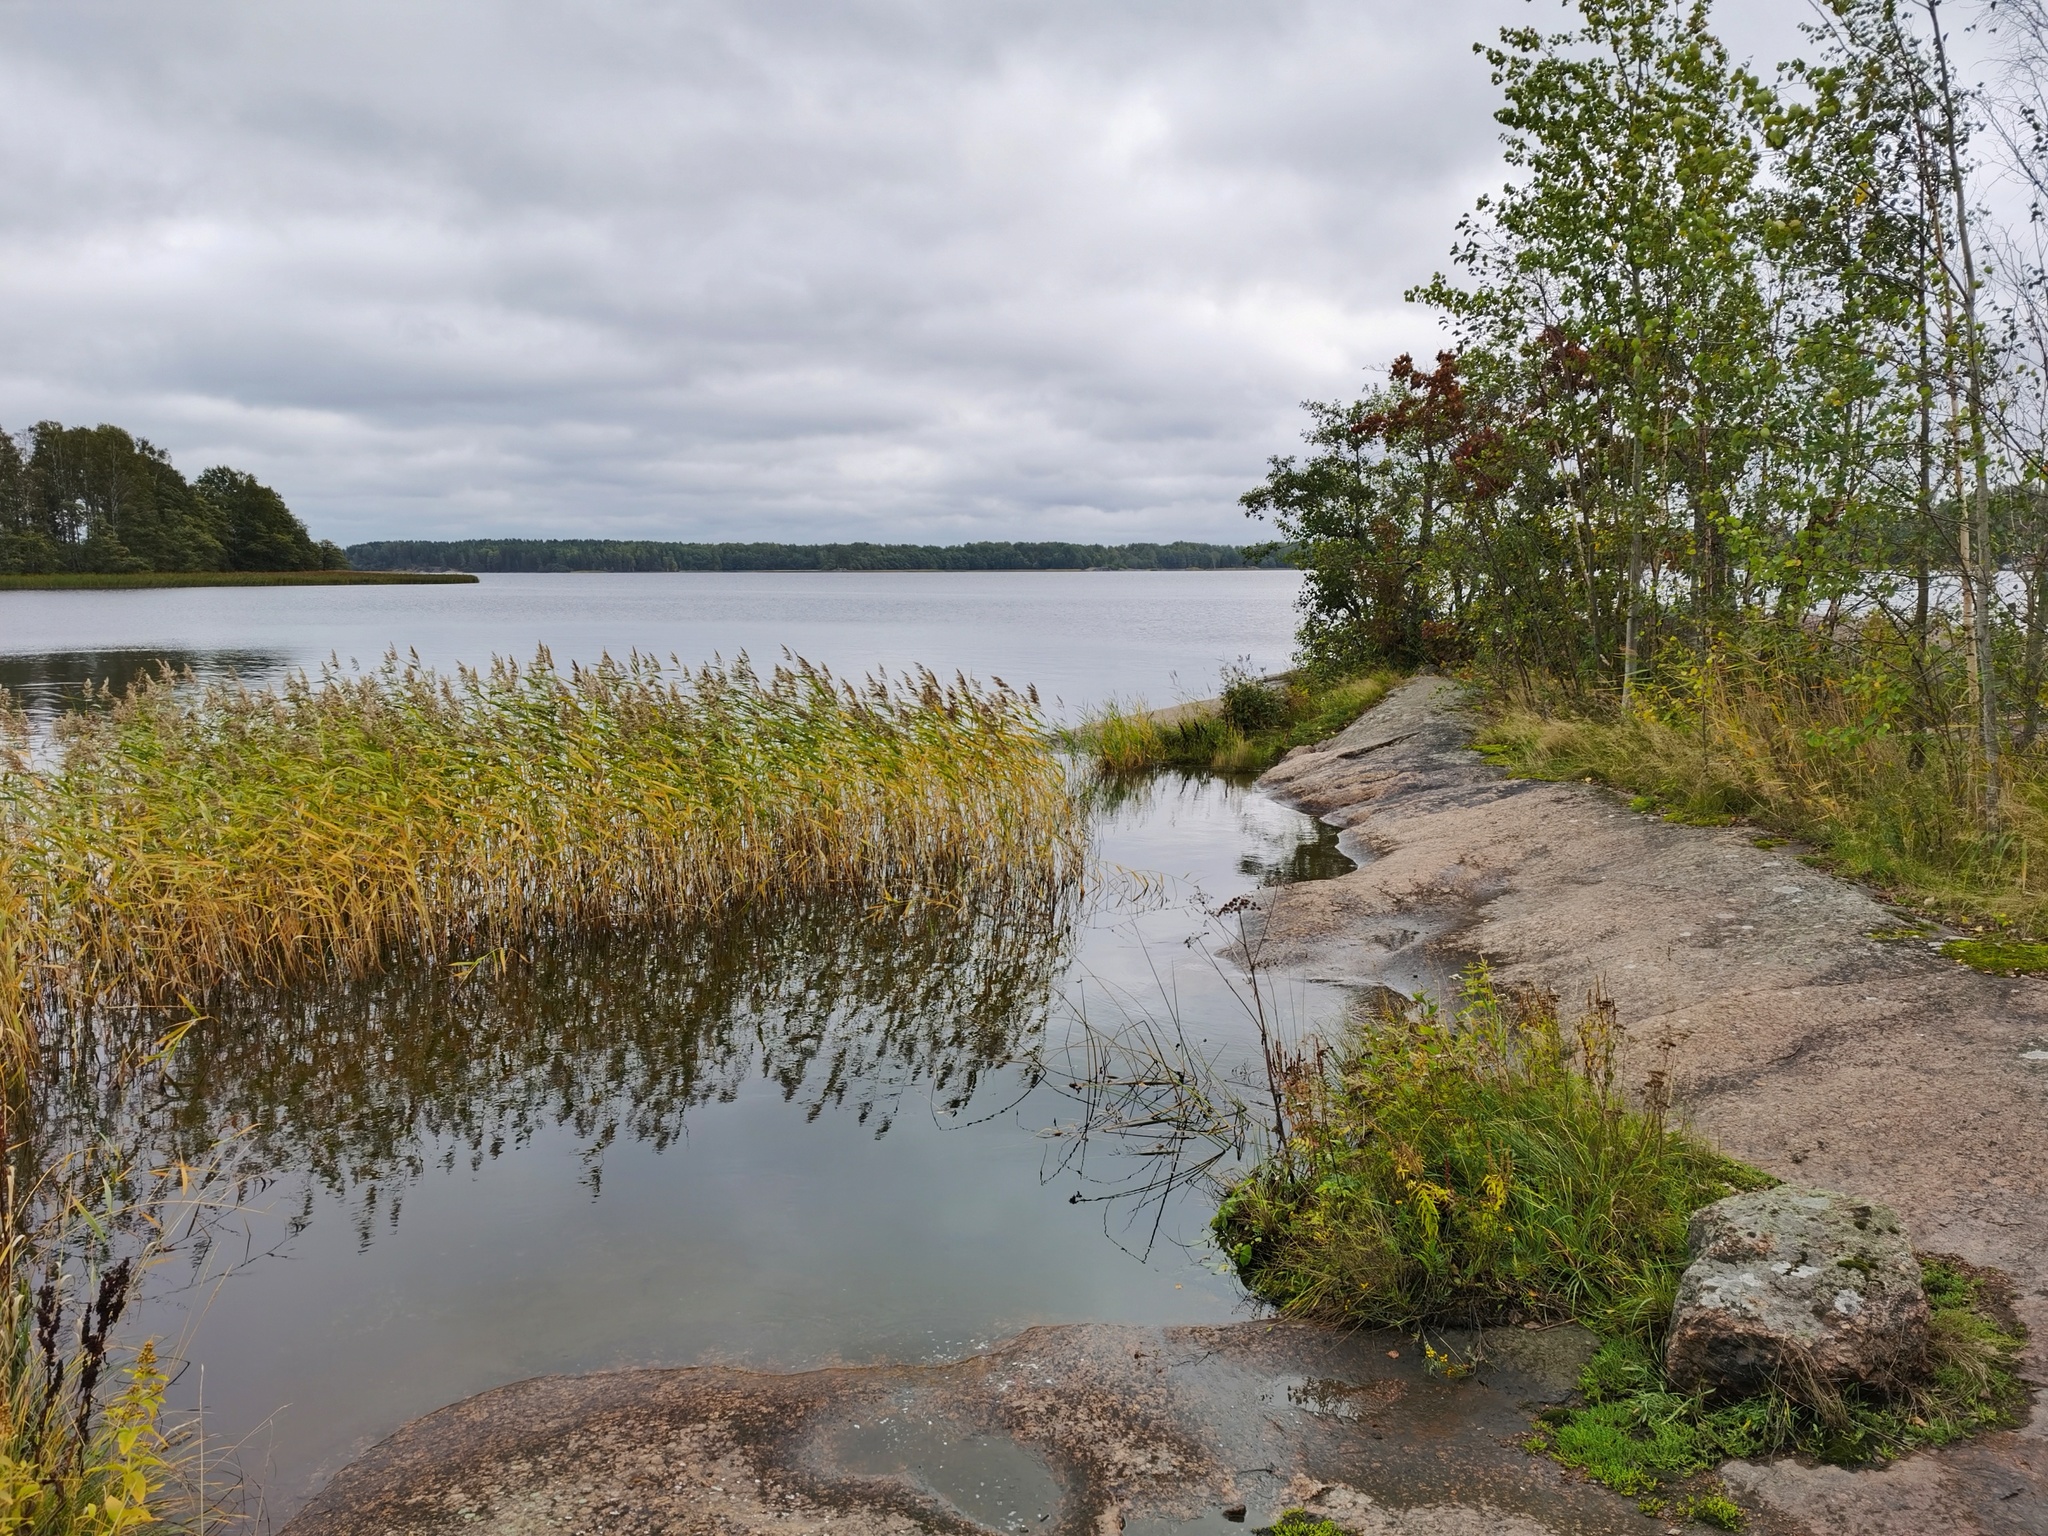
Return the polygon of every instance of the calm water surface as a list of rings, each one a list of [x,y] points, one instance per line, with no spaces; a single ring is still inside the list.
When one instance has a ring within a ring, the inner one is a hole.
[[[502,971],[405,970],[361,984],[224,1009],[184,1042],[171,1077],[128,1106],[128,1131],[156,1155],[197,1154],[231,1135],[242,1200],[210,1250],[189,1246],[158,1272],[142,1323],[187,1362],[176,1391],[239,1456],[273,1518],[285,1516],[350,1456],[414,1416],[477,1391],[539,1373],[730,1359],[771,1366],[953,1357],[1040,1322],[1226,1320],[1249,1306],[1204,1237],[1208,1201],[1197,1192],[1154,1203],[1114,1196],[1153,1163],[1103,1146],[1074,1166],[1065,1047],[1080,1020],[1171,1019],[1228,1065],[1248,1062],[1252,1029],[1213,909],[1244,889],[1349,868],[1331,832],[1239,785],[1164,777],[1103,806],[1095,829],[1102,876],[1067,921],[1030,926],[943,913],[896,915],[814,906],[752,913],[719,927],[543,947]],[[156,652],[252,675],[397,644],[440,664],[550,644],[561,658],[629,650],[771,655],[784,643],[846,671],[925,664],[1008,678],[1069,702],[1205,691],[1222,661],[1282,662],[1291,631],[1292,572],[990,577],[500,577],[471,588],[0,595],[8,680],[57,698],[117,657]],[[1326,987],[1278,978],[1279,1010],[1297,1025],[1342,1005]]]
[[[474,586],[249,588],[0,593],[0,683],[39,698],[88,678],[124,679],[159,657],[216,677],[230,671],[259,680],[334,657],[370,666],[392,646],[440,666],[487,661],[493,653],[525,659],[542,643],[563,663],[638,650],[691,663],[745,652],[765,664],[787,649],[846,674],[923,665],[1037,687],[1057,713],[1067,715],[1114,695],[1165,703],[1213,695],[1219,669],[1243,656],[1262,672],[1286,664],[1301,576],[1292,570],[1220,572],[1123,572],[486,575]]]

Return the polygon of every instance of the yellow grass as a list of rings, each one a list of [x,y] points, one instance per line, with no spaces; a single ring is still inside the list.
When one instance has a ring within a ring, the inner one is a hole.
[[[752,900],[855,890],[879,900],[1049,896],[1077,876],[1082,831],[1059,764],[1045,747],[1034,698],[930,675],[850,686],[801,661],[760,677],[745,662],[684,672],[641,657],[560,672],[543,650],[532,663],[445,675],[391,658],[369,675],[330,669],[272,691],[174,688],[164,679],[65,723],[55,765],[0,769],[0,974],[11,1037],[25,1048],[38,1017],[114,999],[169,1001],[232,984],[283,986],[320,974],[364,974],[402,953],[461,960],[541,934],[704,918]]]

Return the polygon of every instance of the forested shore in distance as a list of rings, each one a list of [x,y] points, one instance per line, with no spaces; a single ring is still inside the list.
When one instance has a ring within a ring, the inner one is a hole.
[[[532,572],[833,571],[1191,570],[1287,567],[1292,563],[1284,546],[1244,547],[1186,541],[1108,545],[1052,541],[1032,542],[991,541],[949,545],[893,544],[862,542],[805,544],[758,542],[697,543],[643,540],[514,538],[500,539],[380,541],[350,545],[344,553],[357,570],[449,570],[490,573]]]
[[[162,449],[116,426],[70,427],[45,420],[19,435],[0,431],[0,577],[145,577],[170,573],[272,573],[346,570],[348,561],[337,544],[314,538],[277,492],[246,472],[215,465],[188,481]],[[162,585],[163,581],[89,582],[82,585]]]

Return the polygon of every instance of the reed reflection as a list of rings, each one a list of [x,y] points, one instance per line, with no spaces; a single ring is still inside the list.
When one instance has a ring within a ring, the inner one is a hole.
[[[883,1136],[905,1102],[964,1110],[998,1068],[1021,1063],[1024,1080],[1005,1075],[1006,1093],[1030,1084],[1052,994],[1071,952],[1076,903],[1069,897],[1048,911],[864,907],[826,902],[748,911],[718,926],[547,944],[469,967],[411,966],[358,982],[223,1007],[180,1043],[170,1072],[137,1092],[127,1117],[151,1156],[168,1159],[231,1143],[239,1175],[252,1181],[303,1179],[307,1200],[320,1187],[358,1199],[364,1241],[379,1208],[391,1213],[404,1185],[433,1167],[477,1166],[553,1127],[568,1127],[581,1143],[593,1192],[600,1188],[603,1150],[622,1135],[664,1150],[676,1142],[692,1109],[763,1088],[817,1116],[848,1112]]]

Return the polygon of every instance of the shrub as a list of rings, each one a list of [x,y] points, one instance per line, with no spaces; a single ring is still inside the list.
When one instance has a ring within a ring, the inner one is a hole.
[[[1285,1087],[1290,1134],[1284,1146],[1227,1194],[1214,1221],[1216,1232],[1250,1288],[1289,1311],[1351,1324],[1400,1328],[1443,1320],[1594,1319],[1611,1329],[1640,1334],[1659,1325],[1684,1256],[1689,1212],[1735,1189],[1762,1187],[1768,1178],[1717,1154],[1667,1122],[1655,1096],[1643,1112],[1627,1108],[1614,1080],[1618,1029],[1612,1005],[1597,997],[1573,1025],[1561,1024],[1553,998],[1526,991],[1499,994],[1482,968],[1468,976],[1457,1017],[1445,1019],[1423,1002],[1387,1006],[1355,1020],[1340,1049],[1307,1059]]]
[[[1220,715],[1230,726],[1247,735],[1276,730],[1288,720],[1290,700],[1286,695],[1242,668],[1230,668],[1225,671],[1220,698]]]

